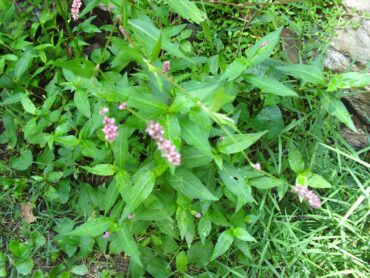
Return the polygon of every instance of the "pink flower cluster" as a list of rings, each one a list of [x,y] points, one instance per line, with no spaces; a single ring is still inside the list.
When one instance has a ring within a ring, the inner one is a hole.
[[[99,111],[100,116],[101,115],[104,116],[103,122],[104,124],[104,126],[102,130],[105,135],[105,139],[110,143],[111,143],[115,140],[118,135],[118,127],[115,123],[115,119],[114,118],[110,118],[105,114],[109,112],[109,109],[105,107]]]
[[[80,0],[73,0],[73,2],[71,6],[71,10],[72,16],[74,20],[78,20],[80,12],[80,9],[82,5],[82,1]]]
[[[170,69],[170,61],[164,61],[162,67],[162,72],[164,73],[168,73]]]
[[[310,190],[307,188],[298,184],[297,184],[292,188],[292,192],[296,193],[300,197],[306,201],[307,201],[310,206],[315,209],[320,208],[321,206],[321,202],[319,197],[311,190]]]
[[[170,163],[178,167],[181,163],[181,154],[177,152],[175,146],[168,140],[164,138],[164,131],[160,124],[154,121],[149,121],[147,125],[146,131],[149,136],[154,140],[156,141],[158,150],[162,152],[162,157],[167,159]]]

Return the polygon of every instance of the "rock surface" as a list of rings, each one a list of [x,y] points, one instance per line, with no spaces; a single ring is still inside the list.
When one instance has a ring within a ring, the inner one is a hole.
[[[348,8],[351,9],[353,9],[357,11],[368,13],[370,13],[370,1],[368,0],[343,0],[343,5]]]
[[[343,4],[347,10],[356,12],[348,15],[350,22],[349,26],[359,26],[358,28],[350,27],[343,29],[337,29],[336,35],[326,53],[324,59],[324,66],[329,69],[336,72],[351,71],[360,71],[365,69],[370,62],[370,21],[359,15],[370,13],[370,0],[343,0]],[[353,95],[346,97],[346,101],[353,112],[355,121],[359,131],[357,134],[346,128],[341,129],[342,136],[356,149],[365,148],[368,144],[368,138],[366,128],[370,133],[370,123],[369,119],[370,113],[370,93],[365,93]],[[369,92],[370,88],[364,88]]]

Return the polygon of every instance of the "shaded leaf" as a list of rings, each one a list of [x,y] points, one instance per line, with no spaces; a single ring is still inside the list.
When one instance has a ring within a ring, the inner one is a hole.
[[[321,103],[326,111],[330,114],[334,116],[340,121],[353,131],[357,132],[357,130],[351,118],[350,114],[347,110],[344,104],[336,97],[329,93],[323,93],[321,96]]]
[[[188,0],[165,0],[176,12],[184,18],[199,24],[206,19],[206,16],[204,12],[199,9],[198,8],[192,1]]]
[[[331,188],[332,186],[326,179],[321,176],[317,174],[312,173],[308,178],[308,185],[313,188]]]
[[[218,238],[215,248],[212,255],[211,261],[215,259],[225,253],[230,247],[233,242],[234,238],[233,234],[231,230],[227,230],[223,232],[222,232]]]
[[[197,124],[187,119],[180,122],[181,129],[181,135],[185,142],[190,145],[205,153],[206,154],[212,155],[210,143],[209,144],[208,137],[209,133],[206,129],[201,129]]]
[[[110,164],[99,164],[93,167],[85,166],[81,166],[83,169],[93,174],[101,176],[110,176],[114,174],[115,173],[115,169],[114,165]]]
[[[31,165],[33,161],[33,156],[31,150],[26,150],[20,153],[22,154],[19,157],[11,159],[10,162],[10,167],[14,169],[19,171],[23,171],[29,168]]]
[[[68,232],[64,235],[75,236],[88,236],[93,237],[101,235],[106,231],[108,230],[111,224],[109,219],[101,217],[100,218],[90,219],[85,223],[77,227],[73,230],[69,232]]]
[[[226,154],[230,154],[237,153],[246,149],[256,142],[259,141],[257,140],[269,131],[264,131],[264,132],[245,134],[238,134],[225,137],[225,138],[218,146],[219,151]]]
[[[246,241],[251,241],[256,242],[256,241],[244,228],[238,227],[232,230],[235,237],[239,239],[239,240]]]
[[[262,92],[275,95],[282,96],[297,96],[297,93],[292,90],[277,80],[271,78],[256,76],[258,75],[250,75],[245,78],[247,82],[251,83],[254,86],[260,89],[261,89]]]
[[[334,91],[338,89],[360,88],[370,85],[370,74],[366,73],[352,72],[347,72],[349,73],[344,73],[334,76],[329,82],[327,90],[330,92]]]
[[[197,177],[189,171],[184,169],[180,168],[176,170],[175,174],[168,177],[169,182],[174,188],[182,193],[192,199],[216,200],[219,199],[211,193],[203,184],[198,177]]]
[[[279,41],[281,30],[282,32],[282,27],[281,27],[276,30],[275,31],[268,34],[259,40],[253,47],[248,50],[247,55],[249,63],[254,66],[261,63],[270,57],[275,47]]]
[[[127,226],[124,225],[119,228],[117,235],[119,244],[122,249],[127,255],[131,256],[132,260],[134,260],[138,265],[142,266],[142,263],[141,263],[139,250],[137,244],[132,235],[129,231],[127,227]]]
[[[155,180],[154,174],[150,171],[145,171],[143,170],[138,173],[136,177],[136,181],[132,187],[131,187],[127,193],[128,196],[131,196],[125,201],[127,202],[121,217],[121,221],[127,218],[127,216],[135,210],[139,205],[143,203],[144,200],[148,198],[153,189]]]
[[[301,64],[297,64],[293,65],[289,65],[281,67],[276,68],[292,76],[300,79],[308,83],[318,84],[322,84],[325,80],[322,70],[314,66]]]
[[[75,93],[74,96],[74,103],[77,108],[81,114],[82,114],[88,118],[92,117],[91,116],[91,110],[89,100],[86,92],[87,91],[78,89]]]

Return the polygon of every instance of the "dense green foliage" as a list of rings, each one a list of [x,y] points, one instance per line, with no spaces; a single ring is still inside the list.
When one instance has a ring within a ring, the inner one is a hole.
[[[335,1],[290,4],[237,7],[205,1],[175,0],[111,0],[84,0],[78,20],[73,20],[70,9],[72,1],[5,1],[0,2],[0,115],[2,122],[0,129],[0,209],[0,277],[23,275],[30,277],[67,277],[89,273],[98,277],[141,277],[148,275],[155,277],[181,276],[188,277],[297,277],[336,276],[341,273],[361,277],[369,275],[368,175],[367,150],[355,152],[339,135],[340,123],[357,130],[341,98],[345,89],[360,90],[370,83],[370,75],[350,72],[334,75],[324,72],[322,66],[322,46],[313,45],[310,39],[322,41],[325,36],[312,33],[307,23],[318,24],[330,17],[326,32],[331,33],[341,9],[334,10]],[[281,47],[281,35],[287,26],[303,36],[297,41],[304,41],[297,63],[293,64]],[[314,190],[321,200],[318,208],[300,198],[290,191],[294,185]],[[110,109],[104,114],[114,119],[119,133],[109,143],[106,139],[101,109]],[[181,156],[180,166],[162,157],[160,148],[165,138]],[[165,134],[156,139],[148,130],[149,121],[159,122]],[[368,196],[361,202],[355,202],[364,194]]]

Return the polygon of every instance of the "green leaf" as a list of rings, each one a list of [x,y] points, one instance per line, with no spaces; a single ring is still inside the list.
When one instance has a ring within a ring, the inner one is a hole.
[[[250,65],[247,60],[246,58],[242,57],[240,58],[238,58],[235,60],[230,64],[228,66],[225,71],[220,78],[222,80],[226,80],[231,81],[236,79],[241,76],[244,72],[249,66]]]
[[[81,166],[83,169],[93,174],[101,176],[110,176],[114,174],[115,173],[115,169],[114,165],[110,164],[99,164],[93,167],[85,166]]]
[[[192,1],[188,0],[165,0],[176,12],[184,18],[196,23],[199,24],[206,19],[206,14],[202,11],[198,9],[198,8]]]
[[[259,177],[251,179],[250,180],[250,184],[254,187],[261,189],[269,189],[280,186],[285,183],[283,182],[285,181],[275,178],[270,177],[262,176],[264,177]]]
[[[32,63],[33,57],[33,56],[30,51],[26,51],[23,56],[19,59],[14,68],[14,74],[15,80],[19,81],[22,77],[24,73],[28,70]]]
[[[341,101],[341,100],[329,93],[323,93],[321,96],[321,103],[326,111],[330,114],[334,116],[340,121],[346,125],[347,127],[356,132],[357,132],[357,130],[351,118],[351,116],[344,105]]]
[[[216,200],[219,199],[211,193],[203,184],[198,177],[197,177],[189,171],[184,169],[178,168],[174,175],[169,175],[167,179],[169,181],[170,185],[174,187],[174,188],[182,193],[192,199]]]
[[[360,88],[370,85],[370,74],[366,73],[352,72],[347,72],[349,73],[344,73],[334,76],[329,82],[327,90],[330,92],[334,91],[338,89]]]
[[[180,122],[181,130],[181,135],[185,142],[190,145],[193,146],[204,153],[212,156],[211,147],[209,142],[208,139],[209,132],[205,129],[201,129],[197,124],[187,119]]]
[[[152,117],[156,115],[161,115],[165,113],[166,112],[167,106],[157,97],[153,95],[145,93],[140,93],[138,92],[129,97],[128,103],[129,107],[130,107],[136,108],[140,112],[145,115]]]
[[[89,273],[87,268],[85,264],[80,264],[82,265],[73,266],[71,270],[72,273],[77,275],[81,276],[85,275]]]
[[[89,12],[98,5],[101,0],[92,0],[88,2],[85,7],[81,12],[79,15],[80,19],[81,18],[86,14]]]
[[[181,151],[181,156],[182,154],[181,161],[181,166],[187,168],[194,168],[207,165],[212,161],[213,157],[209,154],[205,154],[196,149],[192,147],[187,147]]]
[[[179,206],[176,211],[176,216],[177,226],[180,232],[180,236],[183,241],[184,237],[188,245],[188,247],[190,247],[192,242],[195,235],[194,218],[192,215],[190,215],[189,211],[184,209],[180,206]]]
[[[297,147],[295,146],[293,142],[290,142],[288,145],[288,158],[291,169],[296,173],[300,173],[304,171],[305,164],[304,163],[301,153]]]
[[[308,185],[313,188],[331,188],[332,186],[326,179],[321,176],[317,174],[312,173],[308,178]]]
[[[69,232],[68,232],[64,235],[75,236],[88,236],[93,237],[101,235],[106,231],[108,230],[111,224],[110,220],[107,218],[101,217],[99,218],[89,219],[87,222],[77,227],[73,230]]]
[[[232,231],[229,229],[221,233],[219,237],[218,238],[215,248],[212,255],[211,261],[212,261],[223,254],[229,249],[233,242],[234,238]]]
[[[9,243],[8,247],[10,252],[16,257],[18,258],[22,257],[29,251],[28,246],[27,244],[12,240]]]
[[[272,139],[282,131],[284,127],[284,123],[281,111],[279,107],[277,106],[266,106],[268,107],[264,107],[250,123],[251,127],[256,131],[261,131],[268,130],[268,132],[265,137],[268,139]]]
[[[117,200],[119,193],[118,188],[117,190],[116,178],[109,183],[108,189],[105,196],[105,206],[104,211],[105,209],[105,214],[111,209]]]
[[[239,134],[227,136],[218,146],[219,151],[226,154],[231,154],[240,152],[246,149],[259,140],[262,136],[268,132],[269,131],[262,131],[264,132],[245,134]]]
[[[249,75],[245,78],[247,82],[248,82],[254,86],[260,89],[261,89],[262,92],[275,95],[282,96],[297,96],[297,93],[292,90],[277,80],[270,78],[262,77],[255,75]]]
[[[7,260],[5,255],[4,253],[0,251],[0,277],[7,277],[6,264],[6,260]]]
[[[21,152],[20,156],[16,158],[10,160],[10,167],[14,169],[19,171],[23,171],[27,169],[32,165],[33,159],[32,151],[30,150],[26,150],[22,152]]]
[[[117,233],[118,243],[119,241],[120,246],[125,253],[126,254],[130,256],[138,265],[142,266],[142,263],[141,263],[139,250],[137,244],[132,235],[125,224],[119,228],[119,229]]]
[[[188,258],[185,252],[183,250],[176,255],[176,267],[178,272],[183,273],[187,272],[188,260]]]
[[[202,216],[199,222],[198,227],[198,234],[200,238],[203,245],[205,244],[205,241],[208,235],[210,234],[212,227],[211,217],[207,214],[203,216]]]
[[[239,239],[239,240],[246,241],[251,241],[256,242],[256,241],[244,228],[238,227],[236,229],[235,227],[232,231],[235,237]]]
[[[31,273],[34,266],[34,263],[32,258],[24,258],[26,259],[22,259],[16,260],[14,265],[15,265],[17,272],[21,274],[26,276],[27,275]]]
[[[130,197],[126,199],[127,203],[125,207],[121,217],[121,221],[125,220],[130,213],[131,213],[141,204],[147,199],[152,191],[154,186],[155,178],[153,172],[145,170],[140,170],[134,177],[136,180],[133,186],[129,190],[126,194]]]
[[[128,155],[128,144],[129,130],[128,128],[123,126],[119,128],[119,134],[115,141],[112,144],[112,149],[113,151],[116,164],[120,169],[124,169],[124,165],[127,159]]]
[[[78,89],[75,93],[74,96],[74,103],[80,113],[89,118],[91,117],[91,110],[90,106],[89,99],[85,90]]]
[[[227,189],[231,192],[238,198],[236,210],[237,211],[244,205],[247,203],[252,203],[254,200],[251,191],[251,187],[247,185],[244,178],[241,170],[236,168],[230,164],[224,163],[223,169],[219,171],[220,176]]]
[[[72,135],[67,135],[65,136],[60,136],[55,138],[55,142],[61,145],[69,147],[76,146],[80,143],[80,141],[76,136]]]
[[[135,19],[130,19],[132,20],[128,20],[128,24],[132,27],[139,33],[140,33],[149,45],[155,45],[158,40],[160,36],[160,30],[159,30],[154,26],[152,22],[148,21],[141,20]],[[163,36],[162,39],[162,47],[169,53],[177,57],[182,58],[189,60],[186,56],[177,46],[170,42],[170,40]]]
[[[247,53],[248,60],[250,64],[254,66],[261,63],[270,57],[275,47],[279,41],[281,30],[282,32],[282,26],[275,31],[268,34],[262,38],[251,48],[249,50]],[[263,46],[266,42],[267,46]]]
[[[24,95],[24,96],[21,100],[22,107],[23,107],[25,111],[31,114],[35,115],[37,114],[37,110],[35,106],[31,100],[30,100],[28,96]]]
[[[301,64],[297,64],[293,65],[289,65],[281,67],[276,68],[292,76],[300,79],[308,83],[319,84],[323,84],[325,80],[322,70],[314,66]]]

